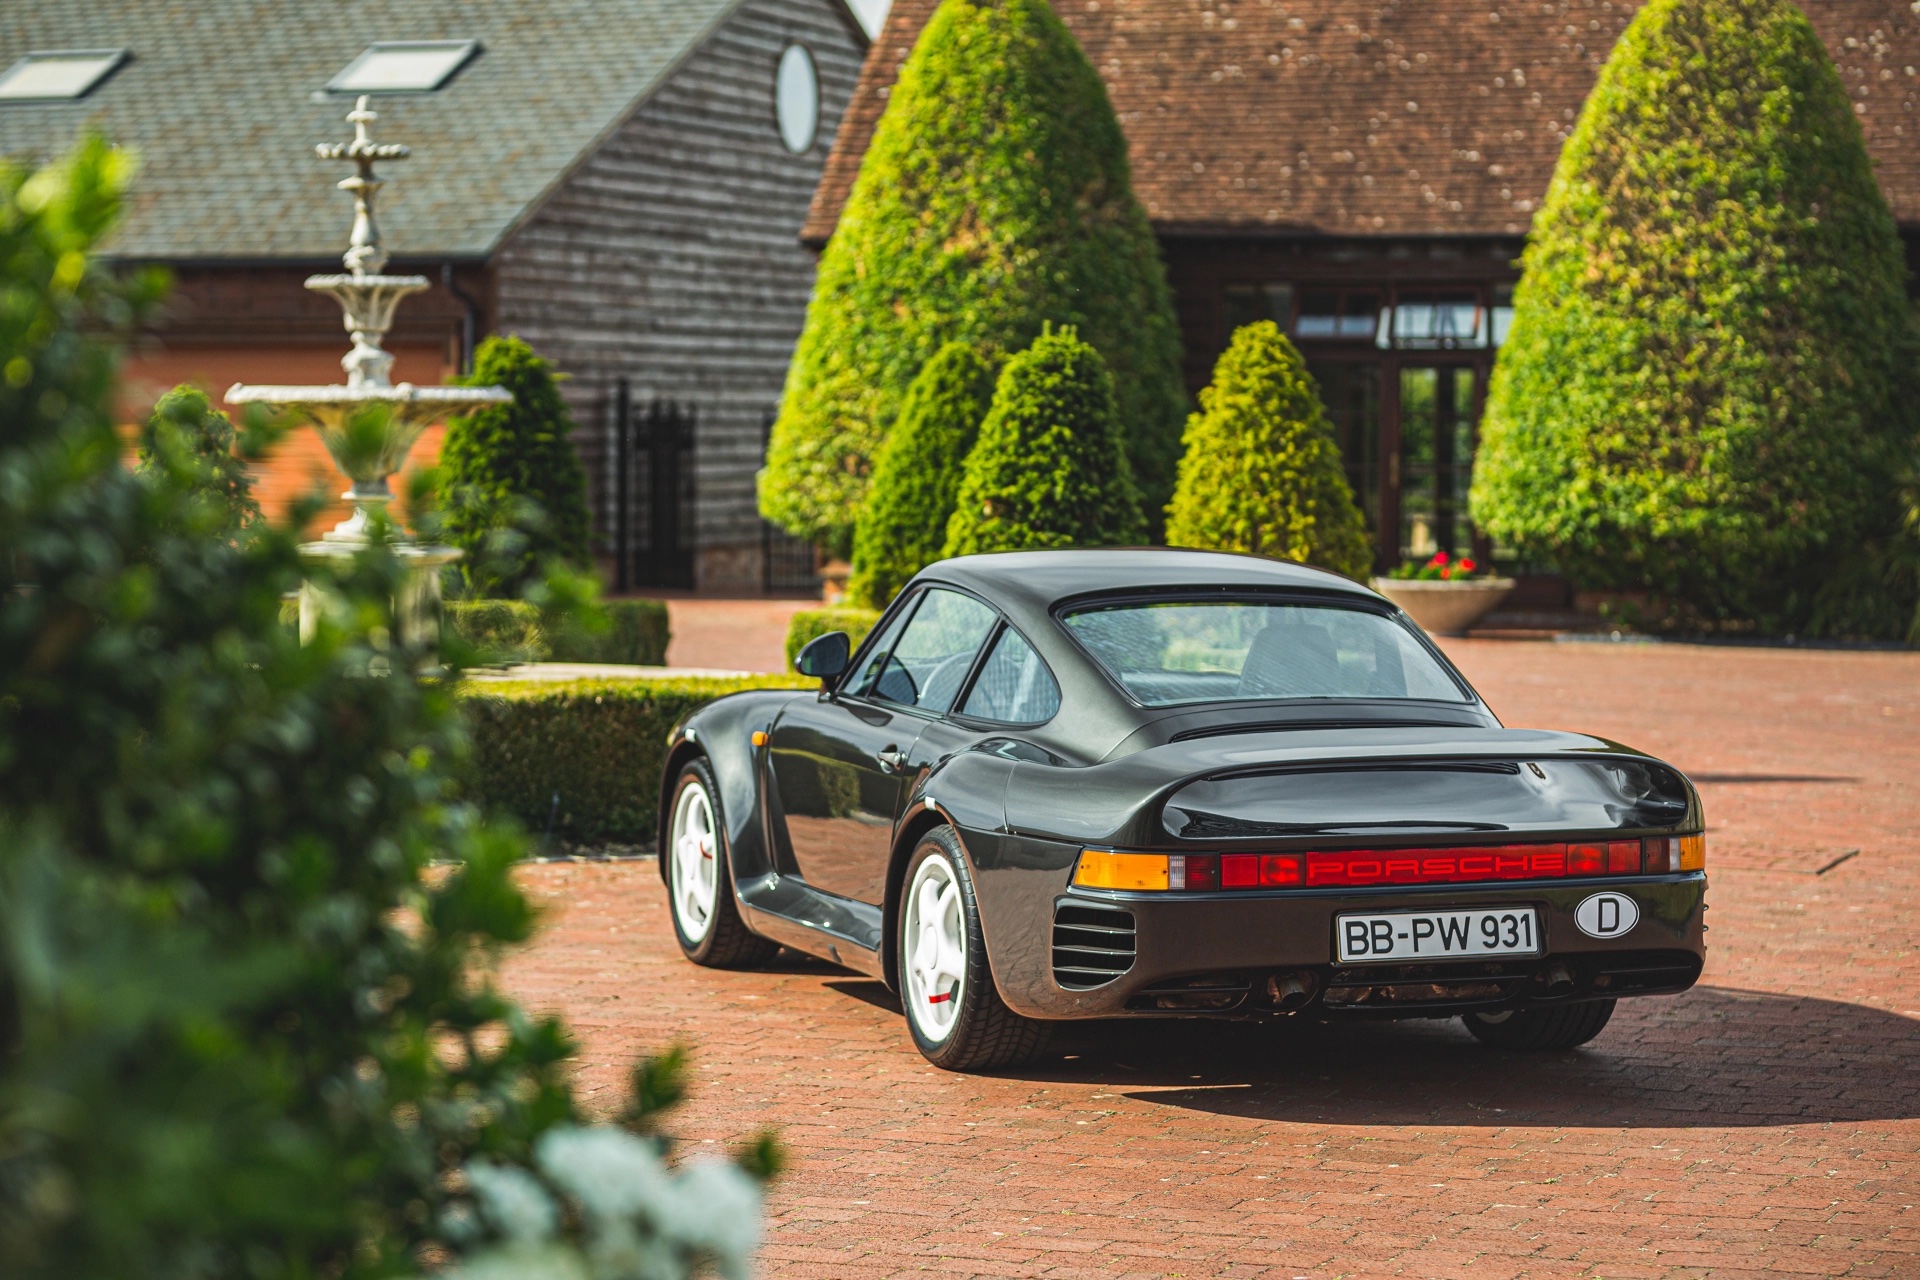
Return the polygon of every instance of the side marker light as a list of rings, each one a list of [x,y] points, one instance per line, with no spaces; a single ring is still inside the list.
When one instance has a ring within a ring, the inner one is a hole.
[[[764,746],[768,740],[768,735],[765,731],[759,730],[754,730],[751,736],[752,745],[756,748]]]

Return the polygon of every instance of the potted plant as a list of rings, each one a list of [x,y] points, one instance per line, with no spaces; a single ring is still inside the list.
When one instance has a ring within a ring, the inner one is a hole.
[[[1423,565],[1410,560],[1384,577],[1375,577],[1370,585],[1408,613],[1428,633],[1453,636],[1463,635],[1504,600],[1514,587],[1513,579],[1492,576],[1470,557],[1455,558],[1441,550]]]

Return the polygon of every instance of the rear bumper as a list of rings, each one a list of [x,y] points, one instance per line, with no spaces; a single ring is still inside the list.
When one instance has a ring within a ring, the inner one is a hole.
[[[1704,957],[1705,875],[1696,874],[1486,885],[1180,894],[1070,890],[1052,899],[1052,948],[1024,950],[1023,963],[995,964],[996,982],[1009,1005],[1027,1016],[1056,1019],[1133,1015],[1249,1017],[1308,1013],[1332,1016],[1431,1016],[1685,990],[1697,980]],[[1418,963],[1340,964],[1335,961],[1335,918],[1342,913],[1518,906],[1537,909],[1545,954],[1536,957],[1438,960]],[[1594,939],[1577,928],[1574,910],[1590,895],[1605,890],[1627,895],[1640,907],[1638,924],[1617,938]],[[1080,947],[1103,942],[1099,956]]]

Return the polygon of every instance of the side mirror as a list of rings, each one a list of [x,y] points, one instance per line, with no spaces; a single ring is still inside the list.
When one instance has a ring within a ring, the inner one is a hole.
[[[800,674],[830,682],[837,680],[848,669],[851,653],[851,643],[847,632],[835,631],[820,636],[809,642],[795,658],[795,668]]]

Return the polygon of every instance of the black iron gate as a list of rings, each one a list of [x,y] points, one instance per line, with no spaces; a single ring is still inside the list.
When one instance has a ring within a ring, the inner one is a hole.
[[[695,511],[694,449],[696,417],[694,407],[657,399],[636,414],[626,379],[617,383],[614,416],[614,560],[616,593],[639,587],[692,588],[694,584]]]
[[[815,594],[821,589],[815,549],[811,542],[796,538],[764,518],[761,522],[762,542],[763,590],[769,594]],[[769,412],[762,421],[763,460],[769,446],[775,415]]]

